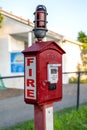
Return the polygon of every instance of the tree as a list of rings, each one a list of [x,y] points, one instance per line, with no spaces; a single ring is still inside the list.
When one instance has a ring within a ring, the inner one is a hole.
[[[87,50],[87,36],[84,32],[80,31],[78,34],[78,36],[77,40],[83,43],[83,50]]]
[[[78,36],[77,40],[83,43],[82,49],[81,52],[82,66],[83,70],[86,71],[87,71],[87,36],[84,32],[80,31],[78,34]]]
[[[3,17],[1,13],[0,14],[0,27],[1,29],[1,24],[3,20]]]

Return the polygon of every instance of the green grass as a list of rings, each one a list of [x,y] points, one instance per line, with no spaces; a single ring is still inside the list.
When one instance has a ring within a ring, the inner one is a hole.
[[[55,113],[54,116],[54,130],[87,130],[87,105],[84,105],[80,106],[80,108],[77,112],[75,108],[67,109],[64,110],[59,112],[60,113]]]
[[[54,113],[54,130],[87,130],[87,104],[85,105],[81,105],[78,111],[77,112],[76,108],[70,108],[62,110],[58,112]],[[34,130],[34,124],[32,119],[31,121],[29,121],[22,123],[18,124],[15,126],[9,128],[3,129],[1,130]]]

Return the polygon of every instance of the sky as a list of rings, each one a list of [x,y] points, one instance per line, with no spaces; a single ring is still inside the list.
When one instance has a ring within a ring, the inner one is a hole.
[[[77,40],[79,30],[80,31],[82,31],[86,33],[87,35],[87,0],[0,0],[0,7],[2,7],[2,9],[8,12],[12,12],[13,14],[23,18],[27,20],[28,19],[32,22],[34,21],[34,17],[33,13],[35,12],[37,5],[44,5],[46,6],[48,15],[47,16],[47,22],[48,20],[47,27],[48,29],[64,36],[72,40]]]

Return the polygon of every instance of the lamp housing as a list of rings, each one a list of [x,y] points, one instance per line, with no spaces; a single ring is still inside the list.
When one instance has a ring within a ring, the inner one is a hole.
[[[47,19],[46,21],[47,12],[46,7],[43,5],[38,5],[36,8],[36,10],[34,14],[35,16],[34,25],[34,29],[33,29],[35,37],[39,40],[39,41],[43,39],[46,35],[47,27],[46,29]]]

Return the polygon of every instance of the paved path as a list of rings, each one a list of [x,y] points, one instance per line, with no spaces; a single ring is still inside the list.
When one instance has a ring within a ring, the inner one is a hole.
[[[22,121],[24,121],[34,118],[34,112],[33,105],[31,105],[25,104],[24,99],[23,101],[23,96],[18,96],[20,97],[9,98],[11,99],[1,100],[0,103],[0,130],[2,130],[3,127],[5,127],[13,125]],[[75,105],[76,105],[76,101],[77,95],[76,97],[77,92],[77,88],[76,85],[64,85],[63,88],[63,100],[60,102],[54,103],[54,111],[57,111],[61,109]],[[80,93],[80,103],[84,103],[86,102],[87,104],[87,84],[85,85],[81,85],[80,90],[81,90]]]

